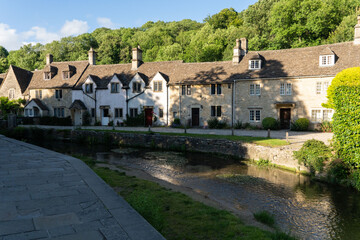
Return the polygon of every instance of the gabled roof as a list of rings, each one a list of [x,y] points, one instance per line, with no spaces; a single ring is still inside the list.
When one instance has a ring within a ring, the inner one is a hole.
[[[334,55],[334,52],[329,48],[331,47],[323,47],[325,48],[321,51],[320,52],[319,54],[322,55]]]
[[[2,83],[5,78],[6,78],[7,74],[8,73],[1,73],[0,76],[0,87]]]
[[[72,61],[68,62],[53,62],[42,70],[34,71],[34,74],[28,89],[35,89],[68,88],[72,88],[77,82],[89,64],[88,61]],[[57,69],[57,74],[52,77],[52,78],[48,80],[44,80],[44,71],[51,66],[53,68]],[[68,69],[73,67],[73,73],[69,79],[63,79],[62,72],[70,70]]]
[[[12,69],[15,75],[17,81],[21,90],[22,95],[26,90],[27,88],[28,87],[33,75],[33,73],[27,70],[17,67],[11,64],[9,69]]]
[[[44,111],[44,110],[49,111],[49,108],[39,99],[35,98],[33,99],[26,104],[25,107],[25,109],[27,105],[29,105],[33,100],[39,108]]]
[[[69,109],[74,109],[83,110],[87,110],[87,109],[84,103],[80,100],[76,100],[70,105]]]

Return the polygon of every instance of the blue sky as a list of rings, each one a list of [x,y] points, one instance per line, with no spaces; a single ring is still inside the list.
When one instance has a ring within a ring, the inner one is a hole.
[[[200,22],[209,15],[217,13],[222,9],[232,7],[239,12],[245,9],[250,5],[258,1],[256,0],[183,0],[179,1],[163,0],[143,0],[131,1],[89,0],[85,1],[81,0],[0,0],[0,45],[5,47],[8,50],[16,50],[23,44],[39,42],[43,44],[71,35],[75,36],[87,32],[91,32],[99,27],[119,28],[122,27],[139,27],[148,21],[178,21],[184,19],[191,19]]]

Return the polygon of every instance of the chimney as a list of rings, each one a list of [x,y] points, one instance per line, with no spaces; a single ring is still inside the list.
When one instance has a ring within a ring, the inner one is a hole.
[[[240,61],[241,50],[240,43],[240,39],[236,39],[236,45],[233,50],[233,64],[238,64]]]
[[[241,38],[241,56],[245,56],[247,54],[248,50],[248,40],[245,38]]]
[[[137,70],[138,68],[142,63],[142,49],[141,51],[140,46],[136,47],[138,48],[133,48],[132,51],[132,70]]]
[[[46,65],[50,65],[53,61],[53,55],[51,54],[47,54],[46,57]]]
[[[356,25],[355,26],[355,30],[354,41],[354,45],[359,45],[360,43],[360,16],[357,16],[357,21],[358,21]]]
[[[88,53],[89,63],[91,65],[96,65],[96,53],[93,49],[92,47],[91,47]]]

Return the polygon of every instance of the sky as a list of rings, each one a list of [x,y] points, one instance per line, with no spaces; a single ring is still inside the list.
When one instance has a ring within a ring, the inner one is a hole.
[[[207,16],[219,13],[222,9],[231,7],[240,12],[256,2],[258,0],[182,0],[178,1],[164,0],[136,0],[131,1],[117,0],[56,0],[0,0],[0,46],[5,47],[8,51],[19,49],[23,44],[36,43],[40,43],[44,44],[69,36],[75,36],[80,34],[94,31],[96,28],[103,27],[114,29],[122,27],[139,27],[148,21],[156,21],[160,20],[165,22],[178,21],[185,19],[191,19],[202,23]]]

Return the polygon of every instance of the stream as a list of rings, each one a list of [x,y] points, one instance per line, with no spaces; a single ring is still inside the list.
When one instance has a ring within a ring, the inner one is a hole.
[[[79,154],[92,157],[99,161],[130,169],[142,170],[156,178],[178,185],[191,188],[228,208],[238,210],[247,209],[254,213],[259,211],[266,210],[275,216],[276,225],[281,231],[289,233],[303,239],[360,239],[360,193],[352,189],[338,186],[311,181],[309,177],[274,168],[258,167],[237,159],[201,153],[182,153],[167,151],[157,151],[146,149],[137,149],[127,148],[111,149],[105,146],[90,147],[74,143],[57,142],[33,143],[68,155]]]

